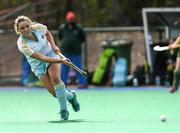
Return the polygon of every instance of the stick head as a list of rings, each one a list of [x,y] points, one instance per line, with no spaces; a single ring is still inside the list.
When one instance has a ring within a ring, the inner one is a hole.
[[[165,46],[161,47],[158,45],[153,48],[155,51],[162,51],[170,49],[169,48],[169,46]]]
[[[158,44],[156,47],[155,45],[153,49],[156,51],[159,51],[160,47]]]

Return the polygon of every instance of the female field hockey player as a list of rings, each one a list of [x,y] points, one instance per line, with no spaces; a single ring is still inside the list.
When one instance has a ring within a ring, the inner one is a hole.
[[[28,17],[24,16],[20,16],[15,19],[14,28],[19,37],[17,41],[18,48],[21,53],[24,54],[28,61],[31,67],[32,72],[34,72],[34,73],[47,89],[54,97],[57,97],[60,107],[60,114],[62,119],[64,120],[68,120],[69,114],[67,106],[67,100],[69,101],[72,106],[73,110],[76,112],[80,110],[80,106],[76,98],[76,96],[75,92],[68,91],[60,78],[60,63],[65,63],[63,64],[69,65],[70,60],[68,59],[60,59],[58,55],[54,53],[60,51],[58,47],[56,46],[53,38],[51,33],[48,30],[46,26],[39,23],[35,23],[31,21]]]
[[[173,79],[173,83],[170,89],[170,93],[172,93],[178,90],[178,84],[180,83],[178,83],[180,80],[180,47],[179,49],[180,45],[180,36],[178,37],[177,38],[174,42],[169,45],[169,46],[171,49],[178,48],[176,60],[176,64],[173,74],[174,72]]]

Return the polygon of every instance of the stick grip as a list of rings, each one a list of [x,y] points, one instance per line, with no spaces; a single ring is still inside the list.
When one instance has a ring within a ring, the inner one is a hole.
[[[66,59],[66,58],[62,53],[58,52],[56,52],[60,57],[61,58]]]

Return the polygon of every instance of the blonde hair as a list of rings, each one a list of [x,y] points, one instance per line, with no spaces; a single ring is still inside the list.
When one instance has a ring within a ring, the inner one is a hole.
[[[18,27],[19,23],[23,22],[24,21],[28,21],[31,25],[32,23],[32,21],[30,20],[31,19],[23,15],[22,15],[20,16],[19,16],[15,19],[14,24],[14,29],[16,33],[16,34],[20,34],[19,30],[18,32]]]

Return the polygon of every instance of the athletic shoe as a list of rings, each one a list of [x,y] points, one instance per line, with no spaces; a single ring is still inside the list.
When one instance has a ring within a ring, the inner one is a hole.
[[[178,87],[176,86],[171,86],[170,91],[170,93],[173,93],[178,90]]]
[[[78,103],[76,95],[74,91],[70,91],[74,96],[74,98],[68,102],[72,103],[71,104],[74,111],[77,112],[80,110],[80,104]]]
[[[61,113],[61,118],[64,120],[68,120],[69,114],[70,113],[66,110],[61,110],[60,115]]]

